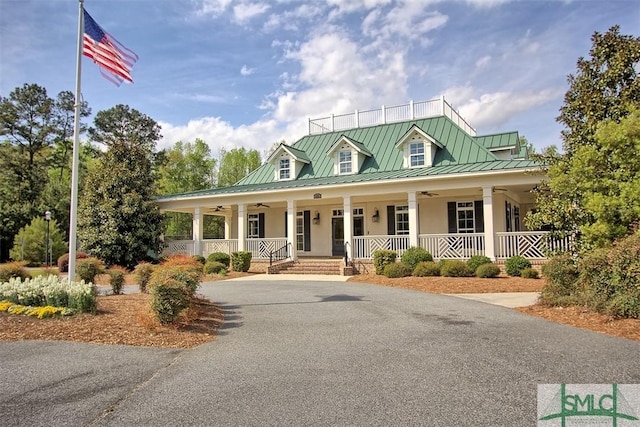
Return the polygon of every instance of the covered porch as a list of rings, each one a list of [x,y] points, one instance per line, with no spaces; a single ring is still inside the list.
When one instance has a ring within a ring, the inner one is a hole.
[[[566,250],[570,242],[552,240],[548,232],[525,229],[523,218],[534,206],[530,191],[539,181],[538,177],[519,174],[508,178],[510,184],[502,185],[477,179],[473,187],[464,182],[431,182],[426,190],[423,182],[368,185],[364,183],[337,187],[318,187],[287,192],[266,192],[261,194],[223,195],[195,200],[179,199],[179,203],[161,205],[164,210],[192,213],[192,239],[166,239],[165,254],[209,255],[214,252],[250,251],[254,260],[273,261],[281,259],[296,260],[300,257],[340,257],[346,260],[370,260],[377,249],[395,250],[399,256],[410,246],[424,247],[436,259],[467,259],[475,255],[483,255],[499,262],[518,254],[534,262],[543,262],[549,250]],[[224,238],[203,239],[203,226],[205,214],[224,217]]]

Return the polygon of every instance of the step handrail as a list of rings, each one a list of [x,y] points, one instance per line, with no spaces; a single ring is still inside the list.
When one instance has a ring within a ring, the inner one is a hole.
[[[273,265],[274,260],[276,261],[288,258],[290,257],[290,248],[291,244],[289,241],[287,244],[273,251],[270,251],[269,256],[269,266]]]

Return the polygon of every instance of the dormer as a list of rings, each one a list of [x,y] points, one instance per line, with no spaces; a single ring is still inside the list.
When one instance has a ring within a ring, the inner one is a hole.
[[[282,181],[295,180],[298,176],[305,164],[309,164],[311,162],[304,152],[304,151],[296,149],[283,143],[281,143],[268,158],[266,161],[274,166],[275,174],[274,179],[277,181]]]
[[[399,140],[394,147],[403,151],[403,168],[412,168],[429,167],[433,166],[437,148],[444,148],[441,144],[417,126],[413,125]]]
[[[367,157],[371,157],[372,153],[362,144],[343,135],[329,148],[326,154],[334,160],[334,175],[350,175],[359,173],[362,166]]]

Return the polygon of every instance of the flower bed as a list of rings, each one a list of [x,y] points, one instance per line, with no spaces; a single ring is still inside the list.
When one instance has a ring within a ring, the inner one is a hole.
[[[3,300],[5,301],[0,301],[0,312],[6,312],[11,314],[32,316],[40,319],[45,318],[59,316],[68,316],[76,314],[76,310],[66,307],[41,306],[37,307],[20,305],[9,301]]]
[[[96,294],[92,284],[87,284],[83,281],[79,282],[68,282],[64,280],[60,280],[55,276],[39,276],[35,278],[23,280],[19,278],[10,279],[9,282],[0,283],[0,299],[18,305],[28,307],[39,307],[68,308],[78,312],[95,312],[96,306]]]

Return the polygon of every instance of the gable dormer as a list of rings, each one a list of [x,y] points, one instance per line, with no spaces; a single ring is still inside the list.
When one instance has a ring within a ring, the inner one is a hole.
[[[444,148],[441,144],[417,126],[413,125],[396,143],[395,147],[403,151],[403,168],[410,168],[429,167],[433,166],[437,148]]]
[[[372,153],[362,144],[349,138],[342,134],[338,139],[329,149],[326,154],[334,160],[334,175],[349,175],[358,173],[367,157],[371,157]]]
[[[275,172],[274,179],[277,181],[282,181],[295,180],[298,176],[305,164],[309,164],[310,162],[304,151],[296,149],[283,143],[281,143],[268,158],[266,162],[273,165]]]

